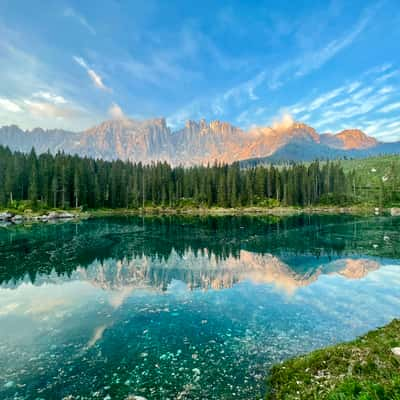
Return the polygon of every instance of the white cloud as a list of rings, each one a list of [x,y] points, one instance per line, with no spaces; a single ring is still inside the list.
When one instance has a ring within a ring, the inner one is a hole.
[[[6,98],[0,98],[0,108],[2,108],[7,111],[14,113],[21,112],[22,110],[20,106],[14,102]]]
[[[332,58],[342,50],[352,44],[357,37],[363,32],[371,18],[373,13],[369,11],[364,17],[360,19],[353,30],[352,30],[346,35],[339,39],[332,40],[323,48],[311,53],[305,54],[300,64],[296,73],[296,76],[301,76],[305,75],[311,71],[319,68]]]
[[[256,92],[261,85],[266,84],[270,90],[274,90],[280,87],[289,80],[302,77],[321,67],[340,52],[352,44],[366,28],[380,5],[380,3],[376,6],[367,8],[366,11],[355,24],[353,28],[340,38],[332,40],[325,45],[303,53],[296,57],[273,68],[266,68],[258,72],[254,77],[235,86],[216,96],[211,103],[211,110],[214,115],[222,115],[233,106],[239,107],[249,101],[256,101],[260,99]],[[209,112],[210,103],[208,99],[207,101],[197,101],[182,109],[171,118],[176,119],[177,115],[189,115],[193,118],[195,114],[201,114],[201,110],[208,108]],[[339,90],[327,94],[328,98],[315,99],[315,103],[307,106],[315,109],[319,107],[324,103],[327,103],[342,92]],[[345,90],[351,93],[361,86],[361,82],[355,82]],[[294,115],[309,110],[299,105],[294,109],[290,110]]]
[[[382,138],[386,141],[399,141],[400,139],[400,129],[399,127],[395,127],[391,129],[387,127],[383,126],[379,132],[375,133],[374,137],[378,138]]]
[[[335,98],[339,95],[344,91],[344,87],[341,87],[326,93],[320,96],[313,101],[311,103],[308,107],[307,109],[308,111],[312,111],[319,108],[324,104]]]
[[[340,52],[352,44],[363,31],[364,31],[379,5],[367,10],[355,25],[355,27],[342,37],[331,41],[324,46],[304,53],[298,57],[281,65],[268,73],[269,78],[268,85],[270,89],[275,89],[283,85],[284,81],[292,78],[293,77],[302,77],[321,67]]]
[[[387,125],[388,128],[391,128],[400,127],[400,121],[396,121],[394,122],[393,122]]]
[[[273,129],[278,130],[282,130],[290,128],[293,125],[294,121],[291,115],[287,113],[284,113],[281,118],[277,120],[275,120],[272,126]]]
[[[394,66],[390,63],[384,63],[384,64],[374,67],[365,72],[365,75],[375,75],[380,74],[387,71],[388,70]]]
[[[388,72],[388,73],[381,76],[376,79],[377,82],[381,83],[386,81],[398,75],[399,75],[400,71],[399,70],[395,70],[395,71]]]
[[[322,119],[317,122],[315,126],[319,127],[334,123],[344,119],[350,119],[361,115],[365,115],[373,110],[378,106],[387,100],[387,95],[374,95],[367,97],[357,97],[357,101],[354,101],[352,104],[345,108],[337,110],[338,109],[328,109],[322,113]],[[370,93],[367,91],[364,93]]]
[[[60,106],[56,104],[43,102],[32,101],[27,99],[23,101],[25,105],[31,114],[37,117],[42,118],[54,118],[61,119],[75,117],[80,115],[81,111],[76,109]]]
[[[78,65],[79,65],[86,70],[89,76],[93,82],[96,87],[103,90],[111,90],[103,83],[102,79],[99,74],[95,72],[92,68],[91,69],[83,58],[77,56],[73,56],[73,58]]]
[[[357,81],[355,82],[354,82],[349,85],[347,93],[351,93],[357,89],[362,85],[362,83],[358,81]]]
[[[394,102],[396,103],[389,104],[380,109],[380,112],[385,113],[387,113],[396,110],[400,109],[400,102]]]
[[[126,117],[123,111],[120,106],[119,106],[115,103],[113,103],[110,107],[108,111],[108,113],[111,117],[113,119],[125,119]]]
[[[311,114],[305,114],[303,115],[298,119],[303,122],[307,122],[311,117]]]
[[[352,101],[357,101],[363,98],[374,90],[374,88],[372,87],[366,87],[354,93],[351,97]]]
[[[74,19],[78,22],[84,27],[93,35],[97,34],[96,33],[95,29],[89,23],[86,19],[85,17],[80,14],[75,10],[69,7],[64,10],[64,14],[62,14],[66,17],[69,17]]]
[[[349,98],[345,98],[341,100],[339,100],[335,102],[330,105],[331,108],[336,108],[341,107],[345,105],[350,103],[351,101],[351,99]]]
[[[379,90],[379,93],[384,94],[390,93],[394,91],[395,90],[393,86],[385,86]]]
[[[43,91],[38,91],[33,94],[33,97],[42,99],[50,102],[56,104],[63,104],[67,103],[66,99],[63,97],[49,92]]]

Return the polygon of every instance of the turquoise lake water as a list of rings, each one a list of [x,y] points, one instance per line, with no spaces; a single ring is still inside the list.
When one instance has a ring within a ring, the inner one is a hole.
[[[142,217],[92,219],[75,223],[39,224],[0,227],[0,399],[125,399],[130,395],[140,399],[258,399],[265,391],[265,379],[271,365],[310,350],[353,338],[400,316],[400,218],[339,216],[298,216],[279,219],[270,217]]]

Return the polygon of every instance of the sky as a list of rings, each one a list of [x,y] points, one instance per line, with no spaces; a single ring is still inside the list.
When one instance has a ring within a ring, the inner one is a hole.
[[[400,9],[398,0],[348,0],[215,1],[137,0],[58,1],[0,0],[0,125],[16,124],[25,129],[37,127],[82,130],[108,119],[126,117],[139,119],[165,117],[172,128],[177,129],[188,119],[224,120],[244,129],[268,125],[288,114],[294,119],[311,125],[319,132],[335,132],[349,128],[359,128],[381,140],[388,141],[400,140]]]

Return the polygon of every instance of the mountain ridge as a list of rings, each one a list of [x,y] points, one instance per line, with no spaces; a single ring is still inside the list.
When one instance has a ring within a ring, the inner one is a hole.
[[[216,161],[227,163],[252,159],[262,159],[266,161],[306,161],[317,158],[335,158],[349,156],[354,157],[384,153],[400,153],[400,141],[392,144],[381,142],[358,129],[347,129],[337,133],[319,133],[312,127],[304,123],[291,120],[285,120],[270,127],[257,126],[246,131],[227,122],[216,120],[208,122],[203,119],[199,121],[188,120],[181,129],[173,130],[168,126],[165,118],[156,118],[144,120],[122,118],[106,121],[81,132],[72,132],[60,129],[48,129],[36,128],[24,131],[16,125],[0,127],[0,145],[7,146],[14,150],[29,152],[33,146],[38,153],[63,151],[67,153],[109,160],[119,159],[147,163],[155,161],[166,161],[173,165],[191,165],[212,163]]]

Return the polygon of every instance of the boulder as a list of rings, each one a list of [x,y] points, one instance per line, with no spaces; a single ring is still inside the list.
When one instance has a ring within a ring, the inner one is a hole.
[[[5,221],[5,220],[9,220],[15,215],[9,212],[3,212],[1,213],[0,214],[0,220]]]
[[[50,212],[47,217],[49,218],[47,219],[55,219],[59,218],[59,214],[56,212]]]
[[[58,218],[65,219],[70,219],[74,218],[74,215],[70,213],[66,212],[63,212],[59,214],[58,217]]]
[[[396,348],[392,348],[391,350],[394,355],[398,357],[400,357],[400,347],[394,347]]]

